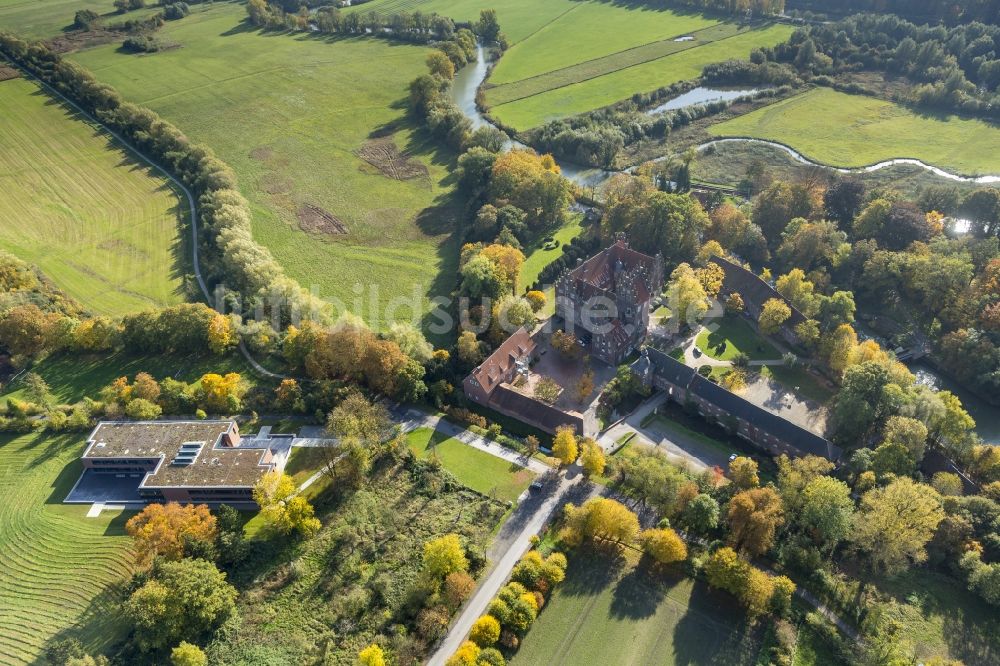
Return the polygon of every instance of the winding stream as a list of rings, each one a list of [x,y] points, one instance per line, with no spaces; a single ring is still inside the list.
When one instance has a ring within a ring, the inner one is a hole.
[[[906,165],[918,166],[944,178],[954,181],[981,184],[1000,183],[1000,175],[966,176],[955,174],[912,158],[897,158],[858,168],[838,168],[815,162],[785,144],[763,139],[742,137],[715,139],[696,146],[699,153],[711,146],[726,143],[754,143],[767,145],[784,152],[802,164],[834,170],[839,173],[868,173],[893,166]],[[489,124],[489,120],[482,115],[476,107],[475,99],[477,90],[487,76],[489,68],[485,58],[485,49],[479,45],[477,49],[477,60],[458,71],[451,87],[451,96],[454,102],[471,121],[474,129]],[[579,165],[559,160],[562,175],[584,188],[596,188],[615,175],[623,172]],[[682,95],[663,104],[659,108],[681,108],[686,105],[681,100]],[[506,148],[526,146],[512,139]]]

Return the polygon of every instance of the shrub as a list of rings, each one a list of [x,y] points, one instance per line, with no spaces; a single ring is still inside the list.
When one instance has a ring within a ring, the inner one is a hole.
[[[501,627],[499,621],[494,617],[490,615],[484,615],[477,619],[470,630],[470,639],[480,647],[488,647],[493,645],[499,640]]]

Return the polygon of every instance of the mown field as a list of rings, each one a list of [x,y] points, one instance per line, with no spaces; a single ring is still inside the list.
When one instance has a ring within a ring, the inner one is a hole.
[[[26,38],[40,39],[54,36],[73,23],[75,12],[82,9],[89,9],[101,15],[115,11],[111,0],[43,0],[0,0],[0,30],[7,30]]]
[[[732,599],[709,589],[705,583],[682,577],[650,573],[642,568],[588,552],[570,554],[567,578],[556,591],[523,641],[519,651],[510,662],[512,666],[533,666],[539,664],[598,664],[613,666],[654,664],[691,666],[715,664],[755,664],[760,644],[760,634],[747,626],[745,616]]]
[[[439,461],[443,469],[449,472],[462,484],[483,494],[505,501],[514,501],[524,491],[536,475],[530,471],[467,445],[438,431],[427,428],[420,428],[408,433],[407,438],[409,447],[419,458]]]
[[[184,239],[187,205],[162,177],[138,161],[111,138],[23,78],[0,82],[0,192],[0,247],[39,267],[56,285],[93,312],[113,315],[183,301],[182,278],[189,266]]]
[[[699,76],[705,64],[733,58],[746,58],[754,47],[774,45],[786,39],[793,29],[785,24],[772,26],[742,29],[738,33],[650,60],[635,57],[635,51],[626,51],[607,56],[600,62],[576,68],[566,78],[563,71],[551,83],[558,86],[536,94],[492,107],[490,113],[503,123],[519,129],[528,129],[552,120],[579,114],[617,102],[637,92],[644,92]],[[684,35],[683,30],[670,35],[663,35],[659,40]],[[672,50],[675,43],[671,41],[669,45]]]
[[[80,639],[89,650],[97,652],[122,637],[123,627],[117,614],[117,601],[112,588],[130,575],[129,539],[124,534],[125,513],[104,511],[99,518],[85,518],[88,507],[59,504],[80,475],[81,467],[77,459],[83,448],[82,434],[59,435],[0,436],[0,563],[0,663],[12,665],[35,663],[49,640],[70,637]]]
[[[209,7],[193,6],[191,16],[169,24],[158,34],[181,47],[144,57],[125,56],[110,45],[75,54],[74,58],[129,99],[148,106],[176,124],[194,140],[208,144],[237,171],[241,189],[253,205],[253,236],[273,252],[291,276],[323,297],[338,299],[375,326],[384,322],[386,304],[391,297],[428,296],[449,292],[455,278],[457,251],[450,239],[455,217],[451,171],[454,156],[424,139],[406,117],[407,85],[424,71],[427,49],[375,39],[320,38],[301,34],[263,33],[246,24],[243,4],[222,4]],[[410,311],[401,307],[392,318],[410,318]],[[375,291],[382,307],[368,307]]]
[[[859,167],[898,157],[914,158],[936,166],[965,174],[1000,173],[1000,127],[978,120],[916,112],[895,103],[860,95],[850,95],[827,88],[815,89],[709,128],[710,133],[718,137],[735,136],[767,139],[787,144],[811,160],[839,167]]]

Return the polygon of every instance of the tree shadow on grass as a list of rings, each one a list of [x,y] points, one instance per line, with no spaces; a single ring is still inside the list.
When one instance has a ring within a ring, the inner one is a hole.
[[[572,596],[591,596],[599,594],[614,582],[618,576],[621,569],[625,565],[625,561],[617,548],[603,547],[592,545],[585,545],[569,558],[566,578],[559,589],[561,595]]]
[[[749,623],[745,614],[734,599],[712,589],[703,581],[695,580],[688,600],[687,611],[675,626],[673,631],[674,663],[680,666],[723,666],[754,663],[761,642],[759,628]]]
[[[622,578],[615,585],[610,611],[611,616],[616,619],[637,620],[648,618],[656,614],[658,608],[665,598],[668,587],[668,579],[658,580],[651,568],[651,564],[645,556],[638,566],[634,567]]]

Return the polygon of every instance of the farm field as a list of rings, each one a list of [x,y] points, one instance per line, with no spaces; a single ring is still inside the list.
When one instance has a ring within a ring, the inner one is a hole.
[[[419,136],[405,114],[408,82],[425,71],[426,48],[373,39],[318,38],[302,34],[263,33],[247,26],[242,4],[195,6],[187,19],[167,24],[157,35],[182,47],[143,57],[124,55],[110,45],[75,54],[72,58],[118,89],[126,98],[148,106],[174,123],[193,140],[206,143],[236,170],[241,190],[252,203],[254,238],[269,248],[291,276],[323,298],[336,299],[377,327],[387,319],[413,317],[404,306],[391,317],[369,303],[378,299],[383,308],[392,297],[426,297],[449,292],[455,278],[458,251],[451,239],[456,211],[450,174],[454,156]],[[418,307],[418,316],[430,308],[427,302]]]
[[[828,88],[816,88],[803,94],[781,101],[748,114],[710,127],[709,132],[717,137],[732,136],[760,138],[787,144],[811,160],[839,167],[859,167],[898,157],[914,158],[936,166],[965,174],[1000,173],[1000,129],[979,120],[915,112],[894,103],[866,96],[845,94]]]
[[[481,451],[429,428],[419,428],[407,434],[408,446],[419,458],[428,459],[436,458],[440,461],[442,468],[450,473],[461,483],[474,490],[504,501],[513,501],[528,487],[535,475],[530,471]]]
[[[8,30],[24,38],[37,39],[52,37],[73,23],[75,12],[82,9],[89,9],[100,14],[112,14],[115,10],[110,0],[46,0],[42,2],[35,0],[0,0],[0,30]]]
[[[73,637],[79,639],[89,651],[98,651],[123,637],[124,630],[117,613],[118,602],[113,586],[130,576],[129,538],[124,535],[125,512],[103,512],[98,518],[85,518],[88,507],[59,504],[82,472],[77,457],[82,453],[84,435],[40,435],[0,436],[0,559],[4,563],[0,570],[0,664],[36,664],[47,641]]]
[[[182,283],[189,266],[184,239],[187,205],[163,177],[137,161],[109,136],[23,78],[0,81],[0,187],[5,194],[0,200],[0,247],[39,267],[57,286],[94,313],[114,315],[184,301]]]
[[[699,76],[705,64],[733,58],[746,58],[753,48],[773,45],[787,39],[793,28],[784,24],[744,30],[733,36],[637,64],[632,64],[627,53],[608,57],[623,58],[617,69],[607,66],[603,75],[563,85],[532,96],[492,107],[490,113],[503,123],[521,130],[537,126],[549,121],[582,113],[608,105],[626,98],[637,92],[644,92]]]
[[[420,11],[424,13],[437,13],[457,21],[470,22],[478,19],[479,13],[482,9],[492,8],[496,10],[501,27],[511,43],[517,43],[568,12],[578,7],[581,3],[574,0],[550,0],[540,3],[534,0],[373,0],[347,10],[366,14],[372,12],[382,15],[395,13]]]
[[[654,576],[641,567],[612,561],[602,553],[570,553],[566,580],[556,590],[510,662],[511,666],[532,666],[538,664],[603,664],[609,666],[632,664],[672,664],[690,666],[717,664],[755,664],[760,641],[757,632],[747,628],[745,617],[733,600],[709,589],[705,583],[669,574]]]

